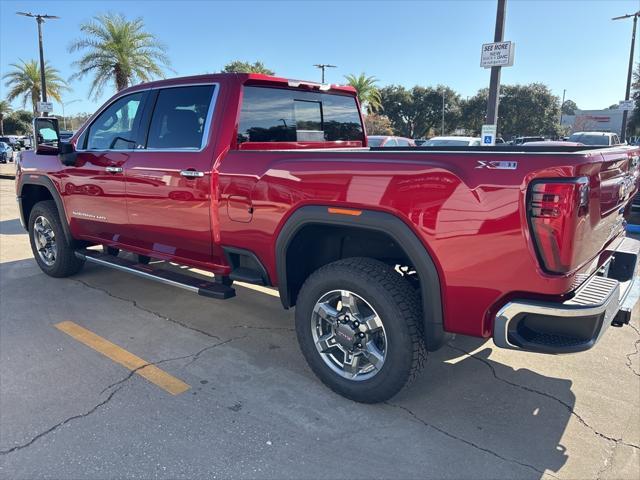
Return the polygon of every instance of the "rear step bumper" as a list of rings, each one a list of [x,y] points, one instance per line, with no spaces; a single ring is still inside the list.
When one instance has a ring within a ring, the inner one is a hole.
[[[580,352],[593,347],[609,325],[620,326],[627,324],[640,295],[640,280],[638,276],[638,263],[640,256],[640,241],[626,237],[613,252],[613,258],[604,271],[592,276],[581,285],[570,299],[563,302],[549,302],[529,300],[514,300],[505,305],[496,315],[494,327],[494,342],[498,347],[551,354]]]
[[[102,253],[98,251],[90,250],[82,250],[74,252],[77,257],[89,262],[126,272],[162,283],[178,287],[196,293],[200,295],[222,300],[235,297],[235,289],[217,282],[206,281],[195,277],[160,268],[155,268],[154,266],[135,262],[119,257]]]

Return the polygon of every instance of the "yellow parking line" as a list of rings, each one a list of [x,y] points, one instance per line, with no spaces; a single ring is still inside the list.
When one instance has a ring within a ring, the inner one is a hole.
[[[104,355],[119,364],[141,376],[173,395],[178,395],[190,389],[190,385],[169,374],[139,357],[129,352],[94,333],[70,321],[64,321],[54,325],[56,328],[89,347]]]

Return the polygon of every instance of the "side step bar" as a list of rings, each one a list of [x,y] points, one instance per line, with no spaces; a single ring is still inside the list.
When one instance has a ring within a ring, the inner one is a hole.
[[[164,270],[153,266],[139,263],[118,257],[91,250],[79,250],[75,252],[76,257],[99,265],[134,274],[138,276],[181,288],[207,297],[223,300],[231,298],[235,296],[235,289],[214,281],[206,281],[191,276],[168,270]]]

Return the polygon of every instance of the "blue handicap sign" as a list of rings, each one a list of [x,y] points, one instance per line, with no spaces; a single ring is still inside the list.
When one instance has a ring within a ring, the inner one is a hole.
[[[483,143],[488,144],[490,144],[492,136],[490,135],[485,135],[484,138]]]

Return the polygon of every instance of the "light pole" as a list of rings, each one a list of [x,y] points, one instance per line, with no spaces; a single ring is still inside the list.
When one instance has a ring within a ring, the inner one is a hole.
[[[492,125],[496,125],[498,116],[501,67],[499,66],[491,67],[490,83],[487,110],[486,123]],[[494,42],[502,42],[504,35],[506,0],[498,0],[495,29],[494,34]]]
[[[612,20],[618,20],[622,19],[633,18],[633,22],[630,52],[626,87],[624,100],[629,100],[630,94],[633,64],[636,30],[638,17],[640,16],[640,10],[634,13],[612,18]],[[621,136],[621,141],[626,142],[627,119],[628,115],[628,110],[624,109],[623,114]]]
[[[325,69],[328,68],[338,68],[334,65],[328,64],[314,64],[314,66],[322,70],[321,79],[321,83],[324,84],[325,82]]]
[[[38,29],[39,54],[40,60],[40,70],[42,97],[42,102],[47,102],[47,96],[45,72],[45,66],[43,49],[42,24],[47,19],[57,19],[61,18],[57,16],[34,14],[30,12],[15,12],[19,15],[29,17],[36,18]],[[43,116],[48,116],[48,112],[43,112]]]
[[[76,99],[66,102],[59,101],[62,107],[63,121],[63,126],[64,130],[67,130],[66,120],[65,109],[65,105],[69,105],[73,103],[81,101],[80,99]]]

